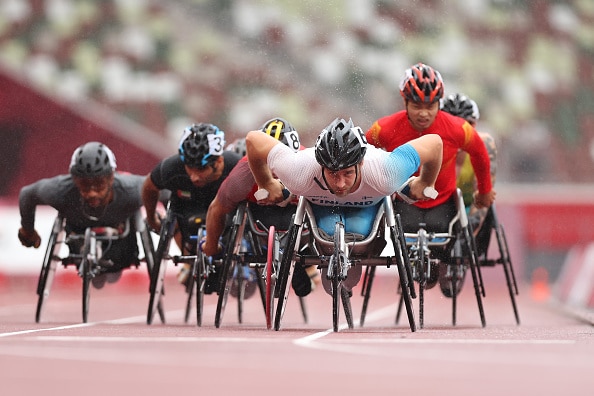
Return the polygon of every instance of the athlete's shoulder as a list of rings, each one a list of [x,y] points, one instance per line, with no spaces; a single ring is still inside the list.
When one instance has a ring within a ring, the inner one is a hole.
[[[449,126],[453,128],[459,128],[461,129],[466,122],[467,124],[467,121],[461,117],[455,116],[445,111],[440,110],[437,115],[436,118],[436,122],[439,122]]]
[[[124,173],[116,172],[114,176],[114,183],[118,184],[126,188],[135,188],[142,185],[146,177],[145,175],[140,175],[128,173]]]
[[[406,110],[402,110],[395,113],[379,118],[375,123],[382,129],[389,129],[395,127],[403,122],[408,121]]]

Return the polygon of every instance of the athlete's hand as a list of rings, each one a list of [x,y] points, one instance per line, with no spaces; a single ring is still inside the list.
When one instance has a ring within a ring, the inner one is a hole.
[[[419,201],[423,201],[436,198],[438,193],[437,192],[432,185],[429,185],[423,182],[422,178],[413,176],[406,181],[399,189],[397,192],[398,196],[407,203],[412,204]]]
[[[162,222],[161,215],[160,217],[159,213],[155,213],[155,215],[151,217],[152,216],[147,216],[146,220],[148,225],[150,229],[157,233],[160,233],[161,226]]]
[[[487,208],[491,206],[495,200],[496,193],[493,189],[488,193],[484,194],[480,194],[477,192],[474,193],[474,203],[477,208]]]
[[[209,240],[207,236],[204,236],[200,241],[198,245],[199,249],[207,256],[214,257],[212,258],[217,259],[222,258],[223,252],[223,248],[222,244],[217,241],[216,243],[209,243]]]
[[[268,193],[265,197],[261,199],[257,196],[256,197],[258,205],[275,205],[280,202],[284,201],[287,197],[284,195],[288,192],[281,181],[277,179],[272,179],[270,183],[263,187],[259,189],[259,191],[266,190]]]
[[[18,231],[18,237],[22,245],[26,247],[33,247],[37,249],[41,243],[41,238],[35,229],[28,231],[21,227]]]

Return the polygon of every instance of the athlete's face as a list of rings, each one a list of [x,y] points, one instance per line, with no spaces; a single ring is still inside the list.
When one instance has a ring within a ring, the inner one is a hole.
[[[214,163],[203,168],[196,168],[185,166],[186,172],[190,178],[191,182],[197,187],[203,187],[212,182],[217,180],[221,177],[224,166],[224,160],[221,155]]]
[[[347,195],[358,187],[358,177],[357,166],[353,166],[348,168],[337,171],[331,171],[323,167],[324,176],[329,190],[335,195],[339,197],[343,197]]]
[[[439,101],[430,104],[414,102],[409,100],[410,101],[405,101],[405,104],[409,120],[413,128],[418,132],[422,132],[431,126],[434,121],[439,110]]]
[[[76,185],[82,198],[87,205],[92,208],[97,208],[106,206],[112,198],[112,188],[114,177],[113,173],[113,175],[93,178],[85,178],[73,177],[74,184]]]

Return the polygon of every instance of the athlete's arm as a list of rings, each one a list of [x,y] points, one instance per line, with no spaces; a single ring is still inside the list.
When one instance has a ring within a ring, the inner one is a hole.
[[[145,179],[142,188],[142,199],[146,212],[146,218],[147,222],[151,228],[156,231],[159,231],[161,223],[160,220],[156,214],[156,209],[159,199],[160,191],[153,182],[149,173]]]
[[[230,211],[225,208],[221,203],[217,195],[210,204],[206,216],[206,236],[201,246],[203,253],[208,256],[213,256],[219,254],[219,239],[223,232],[226,223],[225,218]]]
[[[419,177],[414,179],[409,185],[411,198],[418,200],[426,200],[427,198],[424,193],[425,187],[434,187],[436,181],[441,168],[443,152],[443,143],[441,137],[435,134],[429,134],[410,141],[409,143],[417,152],[421,162]]]
[[[246,137],[246,141],[248,160],[251,170],[260,189],[268,190],[268,197],[263,200],[259,200],[259,204],[271,204],[283,201],[283,192],[284,186],[279,181],[275,179],[268,165],[268,155],[272,149],[278,144],[282,144],[281,142],[260,131],[250,131]]]

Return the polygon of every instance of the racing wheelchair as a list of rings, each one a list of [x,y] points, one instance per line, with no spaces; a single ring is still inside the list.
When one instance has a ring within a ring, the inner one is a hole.
[[[195,294],[196,300],[196,319],[198,327],[202,325],[202,321],[204,302],[204,295],[219,291],[220,286],[216,274],[216,266],[220,266],[220,260],[215,260],[204,255],[199,248],[200,241],[205,234],[205,216],[193,216],[188,219],[175,213],[168,202],[165,217],[162,221],[157,247],[154,252],[154,265],[150,275],[150,293],[147,316],[147,324],[152,325],[156,311],[162,312],[165,289],[164,284],[167,266],[166,262],[171,261],[174,265],[183,264],[188,264],[190,268],[188,278],[185,284],[187,295],[184,319],[185,323],[189,321]],[[197,231],[192,235],[185,235],[182,227],[182,240],[184,245],[190,246],[195,253],[191,254],[170,255],[170,246],[176,230],[176,226],[180,221],[185,221],[192,225],[197,227]],[[166,323],[164,314],[160,314],[162,323]]]
[[[518,288],[503,224],[500,223],[496,212],[495,204],[491,204],[482,225],[474,237],[478,259],[479,269],[482,267],[494,267],[499,264],[502,265],[510,298],[516,323],[520,324],[519,314],[515,296],[519,294]],[[489,255],[490,242],[493,235],[496,237],[498,257],[494,258]]]
[[[471,272],[481,323],[484,328],[486,324],[482,299],[484,292],[472,230],[467,217],[460,190],[457,190],[456,203],[457,213],[449,223],[448,232],[438,233],[428,231],[425,224],[420,224],[417,233],[404,233],[408,258],[412,272],[412,277],[418,286],[419,326],[423,329],[425,312],[424,301],[430,279],[438,280],[443,293],[448,297],[452,297],[452,323],[456,326],[457,297],[462,288],[467,268]],[[374,273],[367,270],[364,282],[367,286],[362,290],[363,296],[363,309],[360,321],[362,327],[365,319],[366,307],[369,301]],[[438,248],[448,252],[450,257],[446,262],[442,262],[432,254],[431,249]],[[398,323],[405,296],[401,295],[396,315],[396,323]]]
[[[278,300],[274,320],[274,329],[279,331],[287,302],[292,276],[296,265],[315,265],[322,270],[322,280],[325,289],[332,297],[332,309],[333,331],[338,333],[341,305],[344,311],[348,328],[353,329],[353,318],[350,300],[352,287],[357,284],[360,278],[363,266],[396,266],[399,277],[399,286],[407,312],[411,331],[416,331],[412,300],[416,296],[412,282],[412,273],[407,261],[402,229],[394,213],[390,197],[386,197],[378,205],[371,232],[366,237],[347,234],[343,222],[336,222],[334,235],[330,237],[323,235],[316,222],[311,205],[305,198],[300,197],[293,221],[288,231],[288,238],[281,260],[274,296]],[[380,256],[387,242],[386,231],[389,233],[394,252],[394,256]],[[305,239],[304,243],[305,251],[300,243],[303,236]],[[309,229],[307,235],[303,233],[304,229]]]
[[[278,223],[266,226],[257,216],[254,212],[254,205],[244,200],[237,208],[234,214],[231,227],[224,244],[226,246],[221,274],[221,285],[215,317],[215,325],[218,329],[221,326],[229,294],[235,288],[238,294],[238,321],[242,324],[243,308],[243,297],[245,295],[246,277],[237,275],[245,272],[248,268],[255,271],[266,318],[266,325],[269,330],[272,326],[274,307],[274,290],[281,258],[287,238],[286,225]],[[294,205],[284,207],[266,206],[267,212],[273,211],[283,217],[291,216],[280,223],[290,222],[294,213]],[[307,312],[304,298],[300,297],[300,302],[303,319],[307,323]]]
[[[136,237],[140,239],[144,256],[137,259],[129,265],[138,267],[143,260],[146,264],[149,276],[154,265],[152,239],[139,210],[134,217],[127,219],[122,228],[100,227],[87,227],[84,234],[66,233],[66,221],[60,214],[55,218],[48,241],[37,286],[38,299],[35,320],[39,323],[45,303],[49,296],[58,264],[64,267],[75,266],[82,281],[82,322],[87,323],[89,313],[91,284],[95,278],[113,271],[114,264],[104,258],[104,255],[114,241],[128,238],[131,233],[136,233]],[[118,268],[119,272],[124,268]],[[66,249],[68,254],[63,253]]]

